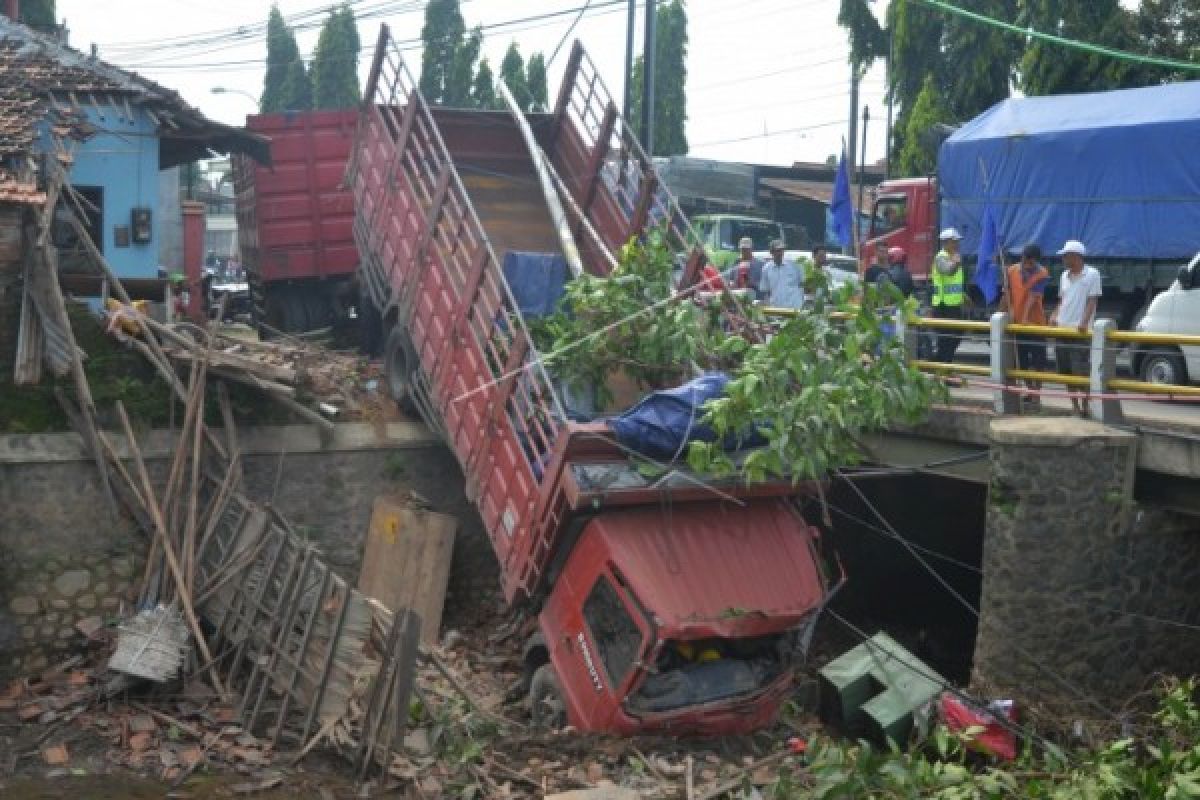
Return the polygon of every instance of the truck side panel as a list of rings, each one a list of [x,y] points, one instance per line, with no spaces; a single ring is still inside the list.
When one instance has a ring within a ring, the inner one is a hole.
[[[702,250],[692,247],[697,241],[686,218],[618,109],[594,65],[576,40],[556,105],[554,135],[551,160],[579,205],[604,240],[609,250],[616,252],[633,236],[640,235],[647,226],[663,226],[669,244],[677,253],[690,255],[698,271]],[[604,263],[590,237],[583,235],[581,226],[576,226],[576,238],[586,263]]]
[[[496,257],[436,123],[390,40],[382,41],[361,119],[352,177],[357,206],[355,233],[364,257],[364,273],[386,321],[405,330],[417,361],[415,383],[423,388],[440,429],[464,470],[469,493],[477,504],[500,561],[507,559],[516,532],[529,526],[547,464],[543,463],[565,419],[541,363],[532,361],[533,349]]]

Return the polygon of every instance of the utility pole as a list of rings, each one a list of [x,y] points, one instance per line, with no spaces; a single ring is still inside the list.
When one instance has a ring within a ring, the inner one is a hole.
[[[857,163],[856,156],[858,109],[859,77],[859,70],[857,66],[852,64],[849,121],[847,161],[848,169],[853,169]],[[853,243],[856,256],[859,255],[857,251],[858,245],[858,236],[853,236]],[[857,230],[857,221],[855,220],[855,230]]]
[[[887,110],[885,138],[885,178],[890,179],[891,175],[890,168],[891,162],[894,91],[891,79],[891,71],[893,55],[893,33],[889,25],[888,33],[888,53],[885,68],[885,81],[887,88]]]
[[[643,85],[641,115],[643,146],[648,157],[654,157],[654,133],[653,124],[655,101],[654,86],[655,80],[656,0],[646,0],[645,33],[643,64]]]
[[[628,7],[626,49],[625,53],[624,116],[627,121],[631,118],[632,110],[632,101],[634,88],[632,83],[633,77],[634,47],[637,0],[629,0]]]
[[[858,162],[857,157],[859,101],[859,71],[857,67],[852,67],[850,96],[849,129],[847,139],[849,149],[847,156],[849,168],[854,169]]]
[[[858,179],[858,210],[860,213],[863,207],[864,197],[865,161],[867,135],[870,116],[868,106],[864,105],[862,112],[862,124],[863,122],[861,149],[859,156]]]

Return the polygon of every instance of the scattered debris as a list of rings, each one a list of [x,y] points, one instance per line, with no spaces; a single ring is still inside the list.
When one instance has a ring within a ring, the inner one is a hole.
[[[162,683],[178,676],[188,649],[188,632],[182,617],[178,612],[160,605],[156,609],[143,611],[119,626],[116,650],[109,662],[109,669]]]

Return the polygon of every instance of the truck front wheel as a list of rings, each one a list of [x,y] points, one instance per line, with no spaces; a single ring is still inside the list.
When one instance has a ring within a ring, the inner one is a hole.
[[[534,728],[546,730],[555,730],[565,727],[567,721],[565,705],[558,680],[551,665],[545,663],[535,671],[531,682],[529,695],[531,719]]]

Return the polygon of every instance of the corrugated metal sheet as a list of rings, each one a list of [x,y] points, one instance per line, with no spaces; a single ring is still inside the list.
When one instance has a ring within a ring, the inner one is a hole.
[[[681,626],[703,622],[728,629],[738,629],[740,620],[752,620],[762,614],[799,617],[818,605],[824,593],[811,546],[811,530],[790,508],[785,500],[758,500],[739,506],[729,503],[692,503],[601,514],[590,525],[591,534],[603,537],[635,594],[667,624]]]

